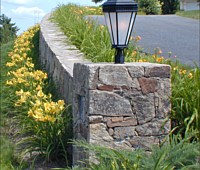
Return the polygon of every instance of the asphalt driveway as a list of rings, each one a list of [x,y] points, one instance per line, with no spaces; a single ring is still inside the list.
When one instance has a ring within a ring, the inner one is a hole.
[[[194,65],[194,62],[199,65],[200,57],[200,46],[199,48],[200,40],[200,21],[198,20],[190,19],[174,15],[152,15],[144,16],[138,15],[136,19],[135,25],[133,31],[133,37],[138,35],[142,38],[138,44],[145,52],[154,53],[154,49],[158,47],[162,50],[164,57],[169,57],[168,52],[171,52],[171,58],[176,57],[181,62],[188,65]],[[103,16],[97,16],[99,24],[105,24]]]

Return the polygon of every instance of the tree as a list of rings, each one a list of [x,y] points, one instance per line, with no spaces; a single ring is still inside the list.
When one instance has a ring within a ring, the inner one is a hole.
[[[179,4],[180,4],[179,0],[160,0],[160,1],[162,5],[162,14],[175,14],[176,12],[179,8]]]
[[[99,3],[97,2],[102,2],[104,0],[92,0],[92,2]]]
[[[3,13],[0,17],[0,43],[3,44],[1,43],[6,43],[15,38],[16,36],[16,34],[19,29],[16,25],[15,27],[15,23],[11,23],[11,19],[6,16]]]

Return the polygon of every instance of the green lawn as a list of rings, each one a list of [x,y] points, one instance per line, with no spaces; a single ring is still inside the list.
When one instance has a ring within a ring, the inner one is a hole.
[[[1,72],[0,81],[0,105],[0,169],[3,170],[14,170],[14,168],[13,166],[17,163],[14,156],[14,146],[11,141],[10,141],[6,135],[6,130],[4,129],[8,127],[6,127],[7,114],[9,111],[9,107],[7,104],[7,100],[9,96],[9,92],[5,84],[7,69],[5,66],[5,64],[8,60],[7,53],[11,50],[13,46],[13,42],[10,42],[6,44],[1,44],[0,51],[1,56],[0,61],[0,74]]]
[[[183,17],[185,17],[195,19],[200,19],[200,10],[195,10],[191,11],[179,11],[175,14]]]

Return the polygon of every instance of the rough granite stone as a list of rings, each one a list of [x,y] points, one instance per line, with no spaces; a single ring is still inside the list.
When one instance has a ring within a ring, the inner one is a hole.
[[[120,122],[124,120],[124,117],[120,116],[116,117],[112,117],[104,116],[104,121],[105,123],[110,121],[113,122]]]
[[[129,75],[128,70],[124,67],[120,65],[107,65],[100,67],[99,74],[99,79],[102,83],[103,84],[107,85],[120,86],[131,86],[132,82],[132,80],[130,76]]]
[[[164,126],[164,121],[163,119],[159,120],[161,119],[156,119],[152,120],[152,121],[142,125],[136,127],[135,129],[137,132],[139,136],[157,136],[165,134],[166,136],[169,133],[170,129],[170,122],[167,122]]]
[[[88,79],[89,83],[88,81],[89,85],[89,89],[91,90],[95,90],[97,86],[98,82],[99,72],[99,66],[97,65],[98,66],[93,65],[95,66],[91,66],[89,67],[88,65],[89,75],[89,81]],[[80,75],[81,77],[81,74]]]
[[[159,100],[159,104],[158,111],[156,113],[156,117],[159,118],[165,118],[170,115],[171,109],[171,104],[170,100],[171,96],[171,83],[170,79],[162,78],[159,82],[159,86],[157,92],[156,91],[155,96],[158,96]]]
[[[154,94],[151,94],[151,93],[147,95],[142,95],[134,96],[132,99],[132,106],[134,111],[135,109],[136,114],[139,124],[143,124],[150,121],[151,120],[155,117],[155,113],[154,98]]]
[[[146,150],[150,151],[153,145],[158,145],[159,143],[159,138],[157,137],[152,136],[148,137],[142,136],[136,136],[132,137],[132,138],[128,140],[132,146],[134,148],[138,149],[142,148]]]
[[[99,123],[103,122],[103,116],[89,116],[89,123]]]
[[[123,117],[113,117],[112,116],[111,121],[115,123],[115,122],[119,122],[123,121]]]
[[[145,76],[144,75],[144,67],[140,66],[135,65],[137,66],[132,67],[134,66],[130,67],[130,66],[127,67],[130,75],[131,75],[132,78],[137,78]]]
[[[152,65],[148,67],[145,67],[145,77],[157,77],[166,78],[170,78],[170,67],[169,65],[155,64],[157,65]]]
[[[93,144],[97,144],[103,146],[113,146],[113,138],[111,137],[106,129],[106,125],[102,123],[97,123],[99,124],[90,124],[89,126],[90,132],[89,130],[90,134],[90,137],[89,142]]]
[[[100,84],[102,85],[98,85],[97,89],[103,91],[113,91],[115,88],[115,86],[109,85],[104,85]]]
[[[133,150],[133,149],[130,143],[126,140],[121,140],[119,141],[118,139],[114,141],[114,147],[115,149],[126,150],[124,151],[128,150],[127,151]]]
[[[113,136],[114,132],[113,128],[109,128],[108,131],[109,135],[112,136]]]
[[[156,79],[152,78],[148,78],[142,77],[138,79],[139,81],[140,86],[143,94],[153,93],[157,91],[158,87],[158,83]]]
[[[138,96],[142,96],[143,95],[141,90],[140,90],[133,88],[129,90],[124,90],[123,93],[123,97],[132,99]]]
[[[115,122],[109,121],[108,120],[107,125],[109,128],[116,127],[120,127],[129,126],[133,126],[137,125],[137,119],[133,118],[125,121]]]
[[[137,136],[137,132],[135,131],[135,127],[116,127],[115,126],[114,131],[113,137],[116,139],[121,139],[132,138],[133,136]]]
[[[76,69],[74,69],[73,74],[76,78],[73,79],[73,83],[74,91],[75,93],[81,95],[81,96],[85,96],[86,91],[86,87],[88,91],[88,89],[89,83],[88,85],[89,77],[89,70],[86,65],[83,65],[79,63],[76,63],[75,65]],[[85,73],[83,74],[79,75],[81,74],[79,73]]]
[[[125,121],[129,120],[136,119],[136,116],[135,115],[131,117],[123,117],[124,122]]]
[[[125,99],[122,97],[114,93],[101,91],[93,90],[91,90],[90,93],[89,115],[96,115],[115,116],[123,116],[121,115],[127,116],[125,115],[130,116],[133,114],[129,100]]]

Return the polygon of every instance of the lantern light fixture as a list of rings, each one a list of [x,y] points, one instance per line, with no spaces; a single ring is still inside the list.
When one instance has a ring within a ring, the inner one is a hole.
[[[138,9],[138,4],[132,0],[107,0],[102,6],[104,15],[110,36],[112,47],[116,49],[115,59],[115,63],[118,64],[118,63],[123,64],[124,62],[124,48],[127,48],[132,30],[133,28],[137,13]]]

